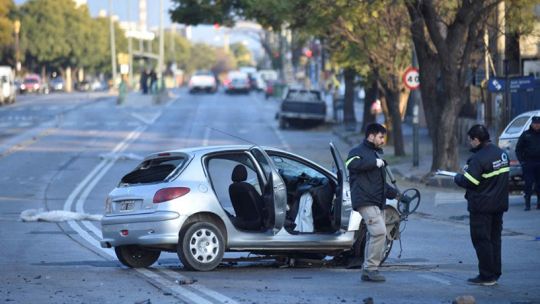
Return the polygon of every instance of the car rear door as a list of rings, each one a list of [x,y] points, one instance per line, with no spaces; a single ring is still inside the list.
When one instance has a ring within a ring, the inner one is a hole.
[[[274,230],[275,234],[283,227],[285,219],[287,202],[286,185],[279,174],[277,169],[265,151],[259,147],[253,147],[249,150],[258,163],[264,175],[263,196],[268,214],[265,222],[269,228],[273,226]]]
[[[338,179],[338,186],[336,190],[336,198],[334,202],[333,211],[333,224],[335,229],[344,228],[346,229],[352,209],[351,204],[350,189],[348,177],[348,172],[343,160],[338,149],[334,145],[331,141],[330,145],[330,149],[336,166],[337,172],[336,172]]]

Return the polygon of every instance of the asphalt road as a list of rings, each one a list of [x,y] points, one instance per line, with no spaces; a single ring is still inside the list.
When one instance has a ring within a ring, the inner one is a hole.
[[[158,262],[150,269],[136,270],[122,267],[111,249],[99,248],[100,230],[99,222],[73,221],[59,223],[21,222],[19,218],[22,211],[29,209],[60,210],[102,214],[106,195],[127,172],[138,164],[139,158],[151,152],[200,145],[257,143],[261,145],[276,146],[307,157],[331,168],[331,157],[327,142],[334,141],[343,154],[347,154],[349,147],[333,134],[330,124],[308,129],[279,130],[274,119],[277,102],[257,94],[228,96],[220,92],[210,95],[188,95],[185,91],[177,90],[169,101],[156,105],[150,99],[131,94],[125,105],[117,106],[114,98],[103,94],[60,94],[21,97],[16,104],[0,108],[0,171],[5,173],[0,176],[0,268],[0,301],[12,303],[350,303],[362,303],[371,296],[375,303],[449,303],[459,295],[472,295],[481,303],[540,303],[540,226],[540,211],[522,212],[519,197],[511,197],[511,209],[505,216],[505,230],[503,234],[503,275],[496,287],[467,286],[466,279],[476,275],[476,258],[470,242],[463,193],[449,189],[431,188],[400,181],[401,188],[418,187],[422,193],[422,207],[405,224],[401,245],[395,241],[392,253],[383,269],[388,282],[380,284],[360,282],[360,270],[335,267],[322,263],[298,263],[294,266],[278,264],[271,260],[247,261],[234,259],[211,272],[189,272],[184,270],[175,254],[163,254]],[[246,256],[241,254],[226,254],[227,259]]]

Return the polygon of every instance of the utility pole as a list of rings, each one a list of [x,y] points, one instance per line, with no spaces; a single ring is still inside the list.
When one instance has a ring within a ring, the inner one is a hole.
[[[111,51],[112,83],[112,88],[116,87],[117,69],[116,60],[115,39],[114,23],[113,19],[112,10],[112,0],[109,0],[109,8],[110,30],[110,37]]]
[[[129,72],[128,77],[129,87],[133,87],[134,83],[133,82],[133,45],[132,39],[133,41],[132,35],[128,35],[128,43],[129,63]],[[128,23],[131,31],[132,30],[133,31],[131,20],[131,12],[130,0],[127,0],[128,18]]]
[[[158,80],[160,85],[160,89],[162,89],[161,85],[163,82],[163,77],[164,55],[164,38],[163,17],[163,0],[160,0],[159,11],[160,16],[159,35],[160,35],[159,40],[159,49],[158,70]]]

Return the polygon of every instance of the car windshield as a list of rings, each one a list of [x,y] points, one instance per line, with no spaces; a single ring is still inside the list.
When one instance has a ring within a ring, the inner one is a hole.
[[[38,80],[34,78],[28,78],[24,80],[24,83],[38,83]]]
[[[167,177],[178,167],[182,166],[187,158],[182,156],[178,157],[172,157],[156,158],[143,161],[136,169],[124,176],[121,180],[120,184],[133,184],[150,183],[159,182],[163,181]]]
[[[311,102],[312,101],[319,101],[319,95],[317,92],[311,91],[301,90],[297,91],[295,90],[291,90],[287,95],[286,99],[290,100],[299,101]]]
[[[198,71],[193,75],[196,76],[213,76],[213,74],[211,72],[207,71]]]
[[[521,116],[523,117],[519,117],[516,119],[509,125],[505,131],[506,134],[513,134],[520,133],[523,128],[529,119],[531,117],[527,116]]]

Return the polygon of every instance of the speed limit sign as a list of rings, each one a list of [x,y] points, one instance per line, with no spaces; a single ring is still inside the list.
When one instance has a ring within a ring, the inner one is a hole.
[[[419,77],[419,70],[413,67],[409,67],[405,72],[403,75],[403,82],[406,87],[411,90],[415,90],[419,88],[420,84]]]

